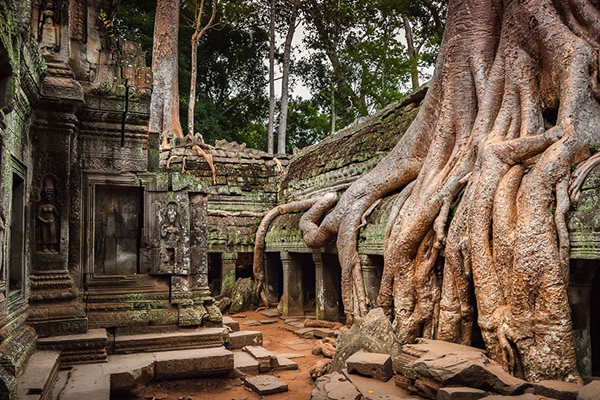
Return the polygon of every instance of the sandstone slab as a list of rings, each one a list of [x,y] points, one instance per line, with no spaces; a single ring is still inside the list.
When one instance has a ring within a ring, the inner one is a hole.
[[[244,346],[243,350],[257,360],[259,364],[259,372],[266,372],[270,370],[272,366],[272,361],[274,357],[273,353],[260,346]]]
[[[600,381],[593,381],[580,389],[577,396],[577,400],[600,400]]]
[[[531,394],[527,394],[512,396],[496,395],[488,396],[481,399],[483,400],[556,400],[558,399],[554,399],[543,396],[533,394],[529,393]]]
[[[239,322],[238,322],[227,316],[223,316],[223,325],[228,327],[230,328],[232,332],[237,332],[241,329],[240,328]]]
[[[393,373],[392,368],[392,363],[390,354],[372,353],[361,351],[354,354],[347,359],[346,362],[349,373],[358,373],[362,375],[369,376],[382,381],[386,381],[390,379]]]
[[[262,337],[262,333],[258,331],[239,331],[228,334],[230,340],[228,346],[229,349],[240,349],[246,346],[258,346],[262,345],[263,338]]]
[[[257,375],[259,376],[248,377],[244,379],[245,385],[249,387],[261,396],[285,392],[289,391],[288,390],[288,385],[284,382],[273,376],[269,375]]]
[[[533,393],[539,395],[555,398],[559,400],[576,400],[578,392],[582,387],[576,384],[562,381],[545,380],[534,384],[533,388]]]
[[[257,375],[259,371],[259,362],[253,357],[249,354],[245,352],[234,352],[234,368],[238,370],[243,373],[253,375]]]
[[[60,352],[58,351],[36,351],[30,358],[24,373],[17,378],[17,398],[21,400],[35,400],[51,398],[54,381],[58,373]]]
[[[445,388],[438,389],[436,400],[478,400],[488,395],[488,392],[478,389],[471,388],[467,387],[449,387]]]
[[[276,310],[278,309],[270,309],[266,310],[260,311],[260,314],[264,315],[264,316],[273,318],[274,317],[279,317],[279,312]]]
[[[155,379],[181,379],[224,374],[233,370],[234,364],[233,353],[223,348],[211,348],[207,349],[202,349],[179,351],[163,352],[155,353]]]
[[[272,368],[275,370],[297,370],[299,365],[295,362],[281,355],[275,355],[275,356],[272,360]]]
[[[311,400],[358,400],[362,398],[362,394],[358,390],[355,385],[342,374],[335,371],[334,373],[321,376],[316,381],[316,387],[311,394]]]

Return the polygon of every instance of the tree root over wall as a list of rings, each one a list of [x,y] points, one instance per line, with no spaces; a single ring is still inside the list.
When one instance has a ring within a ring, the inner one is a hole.
[[[390,154],[343,194],[332,211],[316,202],[302,218],[300,226],[307,246],[319,248],[336,237],[342,273],[342,299],[348,323],[368,310],[357,249],[357,237],[363,215],[376,200],[395,192],[402,192],[386,236],[384,251],[384,272],[377,302],[393,320],[400,341],[407,343],[422,335],[469,344],[473,320],[473,307],[477,306],[479,324],[488,352],[508,370],[531,381],[558,379],[580,381],[576,366],[569,305],[567,296],[569,243],[565,215],[583,179],[599,159],[586,163],[572,181],[571,167],[590,158],[590,145],[599,143],[600,116],[598,71],[599,67],[600,10],[597,1],[587,0],[450,0],[446,30],[431,87],[416,119]],[[444,278],[440,283],[433,267],[445,248]],[[476,305],[470,302],[470,284],[474,287]]]

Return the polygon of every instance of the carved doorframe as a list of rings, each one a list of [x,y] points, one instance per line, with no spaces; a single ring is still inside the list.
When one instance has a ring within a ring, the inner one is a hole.
[[[142,179],[133,173],[125,174],[115,174],[92,172],[88,171],[84,173],[84,249],[84,273],[83,280],[85,281],[87,275],[88,283],[97,278],[94,271],[95,249],[95,220],[96,190],[98,186],[108,185],[142,189],[142,213],[140,235],[140,245],[138,249],[138,257],[141,256],[140,252],[143,247],[146,240],[147,232],[146,222],[149,216],[148,198],[147,194],[152,183],[146,179]]]

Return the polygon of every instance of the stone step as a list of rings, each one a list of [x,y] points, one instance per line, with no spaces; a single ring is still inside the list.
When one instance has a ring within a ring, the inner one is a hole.
[[[243,351],[247,353],[257,360],[259,364],[259,371],[261,373],[270,371],[273,365],[273,359],[275,358],[274,354],[261,346],[244,346]]]
[[[107,348],[108,336],[105,329],[91,329],[85,334],[55,336],[37,339],[37,350],[49,350],[61,352],[61,365],[66,366],[83,363],[101,362],[105,362],[107,357]]]
[[[60,400],[108,400],[112,398],[119,398],[120,393],[126,393],[135,388],[153,381],[192,378],[227,374],[234,369],[234,354],[223,347],[202,349],[167,351],[161,352],[113,355],[108,357],[108,362],[104,364],[97,364],[79,365],[72,367],[68,374],[62,371],[63,379],[55,387],[55,392],[61,391]]]
[[[143,352],[151,352],[177,350],[219,347],[224,345],[227,332],[227,328],[199,328],[195,329],[189,329],[165,332],[130,335],[115,335],[110,354],[123,354]]]
[[[226,346],[231,350],[240,349],[246,346],[260,346],[263,342],[262,333],[258,331],[237,331],[229,334],[229,342]]]
[[[231,330],[232,332],[236,332],[240,331],[240,329],[239,322],[238,322],[227,316],[223,316],[223,325],[228,327],[232,329]]]
[[[249,354],[245,352],[234,352],[234,368],[245,374],[253,375],[257,375],[259,372],[259,362],[253,357]]]
[[[17,379],[17,399],[22,400],[48,400],[52,398],[52,392],[59,368],[60,364],[60,351],[36,351],[30,358],[24,372]]]

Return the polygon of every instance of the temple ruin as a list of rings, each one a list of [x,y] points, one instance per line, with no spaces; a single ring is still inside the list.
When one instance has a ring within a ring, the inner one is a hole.
[[[110,355],[204,349],[208,358],[179,363],[160,356],[135,368],[154,368],[148,381],[230,373],[234,369],[232,349],[263,342],[256,334],[240,339],[228,328],[238,323],[222,316],[220,299],[242,278],[254,278],[253,261],[256,231],[264,215],[276,206],[342,191],[375,166],[397,143],[419,112],[426,88],[294,155],[273,155],[225,140],[210,147],[194,136],[172,140],[170,149],[160,151],[158,133],[147,131],[153,76],[139,44],[111,39],[98,20],[99,12],[113,8],[112,0],[4,0],[0,7],[0,399],[56,399],[54,377],[60,367],[108,365]],[[268,227],[264,245],[264,294],[271,310],[276,308],[283,319],[303,320],[306,314],[323,321],[344,322],[337,251],[334,245],[315,250],[305,244],[299,226],[302,211],[277,216]],[[569,212],[570,258],[569,296],[578,369],[582,377],[600,376],[600,319],[592,317],[600,303],[600,274],[596,273],[600,257],[600,168],[594,169],[582,184],[581,198]],[[382,199],[364,215],[357,244],[369,308],[374,310],[383,271],[384,237],[399,192]],[[434,395],[443,386],[414,376],[397,366],[394,358],[394,373],[419,396]],[[136,385],[133,371],[108,372],[99,393],[116,393]],[[472,324],[471,347],[485,348],[477,324]],[[37,367],[36,374],[50,381],[22,381],[28,370]],[[83,398],[88,392],[74,390],[60,399]],[[443,278],[443,254],[434,269],[441,282]],[[433,351],[413,345],[411,357]],[[275,364],[261,365],[261,355],[252,354],[266,372]],[[383,348],[366,350],[377,353],[393,351]],[[51,357],[45,364],[40,357]]]

